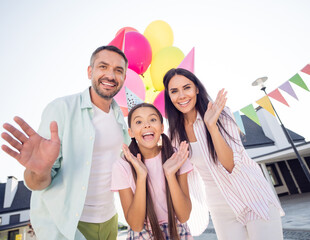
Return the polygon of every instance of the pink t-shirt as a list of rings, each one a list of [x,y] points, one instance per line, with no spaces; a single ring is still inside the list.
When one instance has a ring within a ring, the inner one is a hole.
[[[166,196],[165,181],[165,177],[164,172],[162,167],[161,152],[155,157],[150,159],[145,159],[145,164],[148,170],[148,175],[151,183],[152,189],[150,190],[152,198],[154,205],[154,209],[158,218],[159,224],[166,223],[168,222],[168,214]],[[125,159],[120,159],[114,163],[112,171],[112,175],[111,190],[116,191],[128,188],[132,189],[133,193],[135,193],[136,185],[132,173],[130,165]],[[178,174],[180,175],[192,171],[193,167],[189,160],[186,161],[181,167]]]

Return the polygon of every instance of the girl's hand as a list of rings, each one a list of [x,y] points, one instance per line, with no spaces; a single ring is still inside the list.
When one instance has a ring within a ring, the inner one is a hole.
[[[163,165],[163,167],[166,177],[174,176],[187,159],[189,154],[188,147],[188,142],[187,144],[184,140],[180,145],[179,151],[174,153]]]
[[[137,175],[137,177],[141,177],[146,178],[148,173],[147,169],[145,165],[142,161],[141,158],[141,154],[137,154],[137,157],[134,156],[130,151],[127,145],[125,144],[124,143],[122,148],[126,158],[133,166],[135,168]]]
[[[204,121],[209,131],[217,127],[216,123],[222,111],[225,106],[227,99],[226,97],[227,93],[223,87],[218,93],[216,99],[212,104],[211,100],[208,105],[207,110],[204,115]]]

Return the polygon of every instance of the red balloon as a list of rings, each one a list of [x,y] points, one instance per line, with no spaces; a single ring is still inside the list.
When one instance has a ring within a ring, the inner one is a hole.
[[[146,71],[150,64],[152,59],[152,52],[151,47],[147,39],[141,34],[137,32],[129,32],[125,34],[125,54],[128,60],[128,68],[133,70],[134,71],[138,74],[142,74]]]
[[[134,31],[132,32],[137,32],[139,31],[134,28],[130,27],[124,27],[122,28],[117,32],[115,36],[117,36],[120,32],[121,34],[122,30],[125,30],[125,33],[130,32]]]

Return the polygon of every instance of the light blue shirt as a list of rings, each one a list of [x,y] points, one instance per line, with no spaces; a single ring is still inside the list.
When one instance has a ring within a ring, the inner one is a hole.
[[[49,126],[51,121],[56,121],[58,125],[58,131],[61,142],[60,152],[51,172],[52,177],[52,181],[49,187],[41,191],[32,191],[30,218],[38,239],[60,240],[65,239],[85,239],[77,229],[77,226],[82,213],[87,192],[88,181],[91,167],[93,148],[95,137],[95,130],[92,122],[93,112],[89,89],[88,87],[84,92],[66,97],[56,99],[47,106],[42,114],[42,118],[38,133],[45,138],[50,138],[50,130]],[[111,106],[119,126],[122,130],[126,145],[131,141],[127,131],[127,127],[122,113],[117,103],[113,100]]]

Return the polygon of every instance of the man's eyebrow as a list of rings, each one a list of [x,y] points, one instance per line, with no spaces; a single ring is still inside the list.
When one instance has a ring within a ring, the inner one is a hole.
[[[122,66],[118,66],[115,68],[120,69],[122,69],[124,72],[124,68]]]
[[[109,64],[103,61],[101,61],[97,64],[100,65],[101,64],[105,65],[109,65]],[[117,69],[121,69],[123,70],[125,69],[121,66],[116,66]]]
[[[100,64],[109,65],[109,64],[103,61],[101,61],[97,64],[99,65]]]

